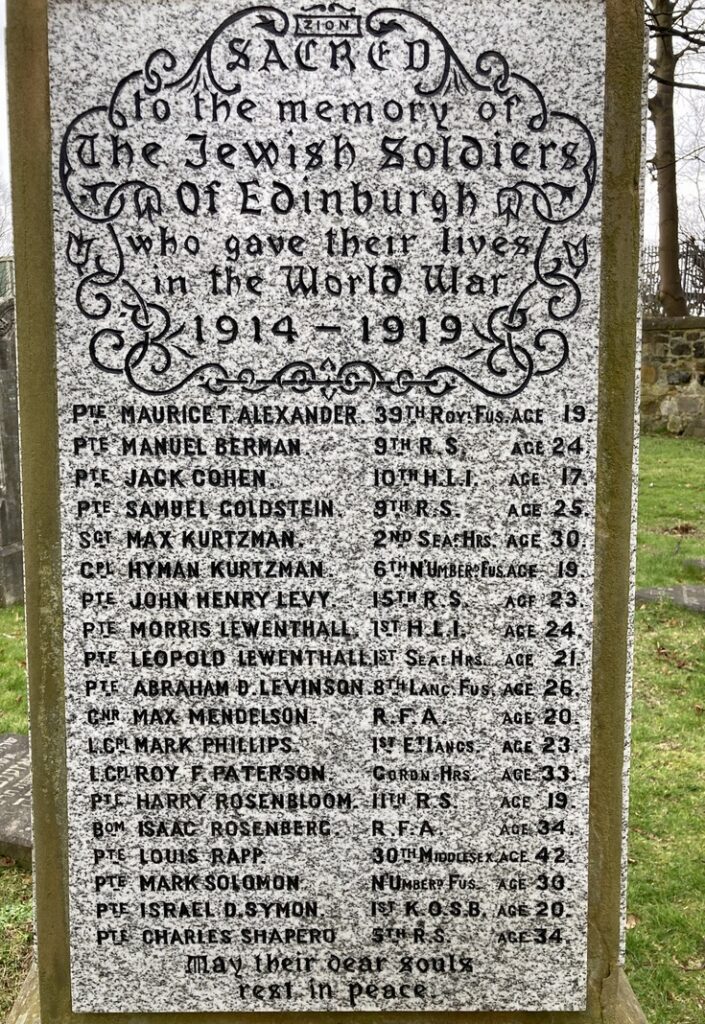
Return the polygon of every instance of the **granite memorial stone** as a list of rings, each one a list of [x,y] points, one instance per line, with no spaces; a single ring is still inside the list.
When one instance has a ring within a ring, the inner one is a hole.
[[[53,243],[53,270],[34,242],[17,254],[23,415],[48,402],[25,441],[26,502],[48,499],[27,551],[37,739],[58,726],[61,736],[39,758],[60,779],[37,812],[37,845],[61,841],[59,896],[41,905],[44,862],[38,865],[39,980],[47,1023],[184,1013],[221,1021],[246,1012],[463,1012],[478,1020],[613,1020],[624,998],[619,979],[621,757],[624,741],[631,444],[614,441],[618,424],[632,424],[641,52],[638,18],[600,0],[487,0],[246,6],[227,0],[58,0],[13,6],[17,218],[37,216]],[[29,169],[31,141],[17,141],[35,116],[41,124],[39,172]],[[53,272],[54,294],[40,304],[31,275]],[[50,929],[62,967],[42,961],[42,929]],[[41,329],[56,343],[31,378]],[[20,55],[43,52],[28,86]],[[47,201],[39,215],[30,210],[30,183]],[[63,682],[48,697],[40,680],[49,672]],[[49,96],[51,145],[41,102]]]

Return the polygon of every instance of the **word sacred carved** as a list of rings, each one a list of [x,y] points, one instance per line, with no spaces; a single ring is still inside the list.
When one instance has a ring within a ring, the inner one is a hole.
[[[91,1],[50,3],[51,110],[55,163],[55,247],[68,783],[72,999],[75,1012],[576,1011],[585,1006],[588,802],[599,298],[600,178],[604,5],[598,0],[556,7],[560,32],[547,41],[543,0],[471,0],[451,7],[434,0],[395,7],[337,4],[240,6],[232,2],[119,0],[105,20]]]

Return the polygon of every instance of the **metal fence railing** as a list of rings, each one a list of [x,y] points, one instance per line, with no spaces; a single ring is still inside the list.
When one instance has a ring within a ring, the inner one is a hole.
[[[686,240],[680,245],[679,263],[682,286],[686,296],[689,314],[693,316],[705,316],[705,247],[692,240]],[[657,246],[648,246],[643,249],[641,286],[644,316],[663,316],[663,311],[658,297],[660,286]]]
[[[12,257],[0,257],[0,299],[13,296],[14,291],[14,261]]]

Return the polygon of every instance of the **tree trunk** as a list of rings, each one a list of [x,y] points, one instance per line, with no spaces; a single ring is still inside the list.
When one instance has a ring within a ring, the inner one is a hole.
[[[659,215],[659,243],[660,301],[667,316],[686,316],[687,304],[682,285],[679,266],[679,226],[674,119],[674,79],[677,61],[674,57],[671,34],[673,5],[672,0],[653,0],[654,19],[665,32],[656,37],[656,54],[652,61],[653,70],[658,79],[655,93],[649,100],[649,110],[655,131],[655,153],[652,162],[657,180]]]

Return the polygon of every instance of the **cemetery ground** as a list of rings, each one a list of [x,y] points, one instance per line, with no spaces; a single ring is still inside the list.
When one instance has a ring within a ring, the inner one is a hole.
[[[702,812],[705,770],[705,617],[665,603],[637,607],[635,692],[630,823],[627,971],[650,1024],[701,1024],[705,1016],[705,822]],[[686,564],[688,559],[705,558],[705,444],[699,441],[644,436],[641,451],[638,581],[640,587],[705,582],[705,569]],[[31,877],[10,861],[0,858],[0,1020],[4,1020],[27,968],[31,951]],[[0,732],[26,732],[25,661],[22,608],[0,609]]]

